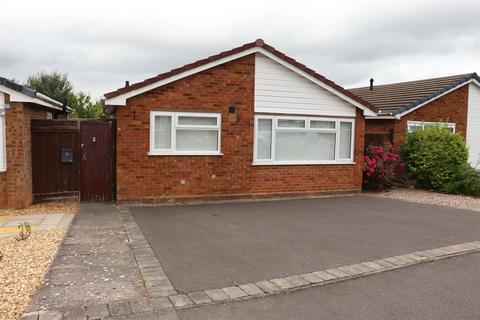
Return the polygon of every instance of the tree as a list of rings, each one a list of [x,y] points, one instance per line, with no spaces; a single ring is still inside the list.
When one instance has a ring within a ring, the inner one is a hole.
[[[72,117],[77,118],[100,118],[103,112],[102,104],[100,100],[93,101],[90,95],[81,91],[76,94],[72,94],[69,98],[69,106],[74,109]]]
[[[25,84],[26,86],[39,92],[53,99],[63,103],[64,102],[70,103],[69,99],[73,93],[73,87],[71,83],[68,79],[68,75],[66,73],[62,73],[55,71],[51,73],[42,72],[29,76]]]
[[[100,100],[93,101],[90,94],[82,92],[75,93],[72,85],[68,78],[68,74],[55,71],[51,73],[42,72],[29,76],[25,85],[30,88],[62,103],[66,101],[69,107],[75,110],[74,111],[71,117],[78,118],[100,118],[103,111],[102,105]]]

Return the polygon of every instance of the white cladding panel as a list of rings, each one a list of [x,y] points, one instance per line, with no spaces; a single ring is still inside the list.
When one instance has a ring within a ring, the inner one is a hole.
[[[469,86],[468,103],[467,133],[467,144],[469,148],[469,161],[472,166],[480,170],[480,88],[476,85],[470,82]]]
[[[255,93],[254,98],[255,112],[270,113],[302,114],[311,115],[336,116],[356,117],[356,107],[319,86],[286,67],[259,53],[255,54]]]

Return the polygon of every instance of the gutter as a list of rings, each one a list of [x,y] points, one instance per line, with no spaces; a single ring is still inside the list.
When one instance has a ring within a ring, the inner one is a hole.
[[[36,97],[39,99],[48,103],[50,103],[58,107],[59,110],[63,110],[63,104],[41,93],[37,92],[36,93]],[[66,107],[67,111],[73,111],[73,109],[67,106]]]

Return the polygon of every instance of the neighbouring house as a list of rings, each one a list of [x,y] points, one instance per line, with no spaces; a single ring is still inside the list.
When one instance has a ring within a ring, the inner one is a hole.
[[[395,146],[401,145],[405,138],[407,133],[415,130],[422,129],[425,125],[434,124],[445,125],[453,131],[461,134],[466,140],[469,150],[469,161],[472,166],[480,168],[480,77],[475,73],[421,80],[381,85],[373,85],[372,79],[370,87],[366,87],[351,89],[349,91],[369,102],[378,108],[377,116],[367,116],[365,129],[366,143],[379,143],[386,139],[391,140]]]
[[[0,76],[0,207],[20,208],[25,207],[32,203],[32,172],[30,123],[32,119],[42,119],[65,118],[70,109],[61,103],[24,86],[15,83]]]
[[[184,66],[145,80],[105,94],[105,105],[116,119],[116,170],[117,200],[121,202],[154,202],[227,198],[302,195],[343,192],[357,192],[361,190],[364,140],[364,116],[375,116],[377,111],[372,105],[307,67],[259,40]]]

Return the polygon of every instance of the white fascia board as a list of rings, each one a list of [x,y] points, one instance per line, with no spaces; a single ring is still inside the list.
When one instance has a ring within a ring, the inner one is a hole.
[[[469,81],[464,82],[457,86],[433,98],[416,106],[415,107],[397,115],[395,115],[395,118],[398,119],[416,110],[433,101],[436,100],[449,93],[472,82],[476,84],[478,86],[480,86],[480,83],[474,79],[470,79]]]
[[[380,116],[367,116],[366,119],[371,120],[371,119],[375,120],[390,119],[397,119],[397,117],[395,116],[384,116],[378,115]]]
[[[48,101],[43,100],[38,98],[31,97],[27,95],[21,93],[4,86],[0,86],[0,91],[8,94],[10,98],[10,102],[23,102],[36,104],[40,105],[57,110],[62,110],[62,107],[59,107]],[[54,99],[48,98],[49,99],[55,101]]]
[[[127,99],[145,92],[178,80],[214,67],[240,58],[255,53],[260,53],[293,71],[330,92],[358,108],[364,111],[365,116],[376,116],[375,112],[362,104],[329,86],[321,81],[285,61],[264,49],[260,47],[254,47],[240,52],[214,61],[209,63],[161,80],[151,84],[115,97],[108,99],[105,98],[105,105],[110,105],[125,106]]]

